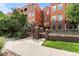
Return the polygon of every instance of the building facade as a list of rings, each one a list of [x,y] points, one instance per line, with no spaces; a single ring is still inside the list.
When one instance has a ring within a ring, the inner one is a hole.
[[[68,4],[66,3],[51,3],[50,6],[44,7],[46,8],[41,9],[38,3],[28,3],[28,4],[21,8],[17,8],[17,10],[21,13],[23,13],[26,17],[27,15],[27,18],[29,22],[29,23],[34,24],[40,26],[44,28],[52,28],[52,30],[59,30],[57,29],[62,30],[66,29],[66,17],[65,10]]]
[[[51,23],[50,26],[51,24],[50,28],[51,26],[53,30],[58,30],[59,29],[63,30],[66,29],[66,18],[65,11],[67,4],[65,3],[51,3],[50,6],[50,19]]]
[[[40,17],[41,18],[40,14],[41,16],[40,12],[41,14],[41,9],[38,3],[27,3],[24,7],[20,8],[17,8],[17,12],[18,10],[21,14],[22,12],[26,17],[27,15],[27,18],[30,24],[35,24],[40,25],[40,19],[41,21]]]

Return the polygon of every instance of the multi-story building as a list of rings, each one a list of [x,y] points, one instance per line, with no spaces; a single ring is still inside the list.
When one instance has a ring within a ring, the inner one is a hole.
[[[39,26],[41,26],[45,28],[52,28],[52,30],[63,29],[61,30],[66,29],[66,17],[65,12],[66,6],[69,4],[63,3],[51,3],[50,6],[44,7],[46,8],[41,9],[38,3],[28,3],[28,4],[21,8],[17,8],[17,10],[21,13],[22,13],[27,16],[28,21],[32,24],[33,23]]]
[[[35,24],[40,25],[40,22],[41,18],[40,20],[41,16],[40,18],[41,13],[40,15],[41,11],[40,7],[38,3],[28,3],[28,4],[21,8],[18,8],[17,11],[20,11],[18,12],[25,14],[23,15],[27,16],[27,18],[30,24]]]
[[[62,30],[66,28],[66,21],[65,23],[66,19],[65,11],[67,4],[65,3],[51,3],[50,6],[50,18],[51,24],[50,28],[51,26],[53,30],[62,29]]]

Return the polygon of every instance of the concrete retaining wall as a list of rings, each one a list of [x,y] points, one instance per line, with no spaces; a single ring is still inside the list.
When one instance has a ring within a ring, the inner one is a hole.
[[[51,35],[49,34],[48,38],[49,36],[49,40],[53,40],[64,41],[68,41],[75,42],[79,42],[79,37],[67,36],[60,36],[61,34],[58,36]]]
[[[63,37],[62,34],[56,35],[57,34],[54,35],[48,34],[48,38],[46,39],[50,40],[54,40],[63,41],[68,41],[75,42],[79,42],[79,37],[77,36],[73,36],[75,37],[71,36],[66,35],[68,36],[64,35]],[[40,33],[40,38],[46,38],[45,35],[45,33]],[[52,34],[53,34],[53,33],[52,32]]]

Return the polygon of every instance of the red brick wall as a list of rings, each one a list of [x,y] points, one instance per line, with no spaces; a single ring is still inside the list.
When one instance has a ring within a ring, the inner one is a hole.
[[[66,17],[65,13],[65,9],[67,4],[63,3],[63,8],[62,6],[63,9],[62,10],[58,10],[58,8],[56,11],[52,11],[52,6],[56,5],[57,7],[58,4],[62,4],[60,3],[51,3],[50,8],[50,21],[52,22],[52,16],[59,14],[61,14],[63,16],[62,25],[62,29],[64,29],[65,25],[65,19],[66,21],[65,17],[66,19],[65,15]],[[56,21],[56,29],[58,29],[58,18],[56,17],[57,18]],[[52,25],[52,23],[50,24]]]
[[[20,10],[17,9],[19,12],[25,14],[23,15],[27,15],[27,18],[30,23],[34,23],[33,22],[38,24],[39,26],[40,24],[40,14],[41,10],[39,4],[37,3],[27,3],[27,5],[26,5],[21,8],[20,9]],[[24,9],[27,8],[27,11],[24,11]],[[32,14],[33,13],[36,15],[32,16]],[[23,11],[21,11],[22,9]],[[36,12],[37,12],[37,13],[36,14]],[[37,17],[36,18],[36,16],[37,16]]]

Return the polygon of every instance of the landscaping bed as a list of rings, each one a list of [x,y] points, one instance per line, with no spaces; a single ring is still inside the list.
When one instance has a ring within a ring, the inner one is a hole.
[[[48,47],[59,49],[69,51],[79,53],[79,43],[77,42],[71,42],[59,41],[53,41],[47,40],[41,45]]]

